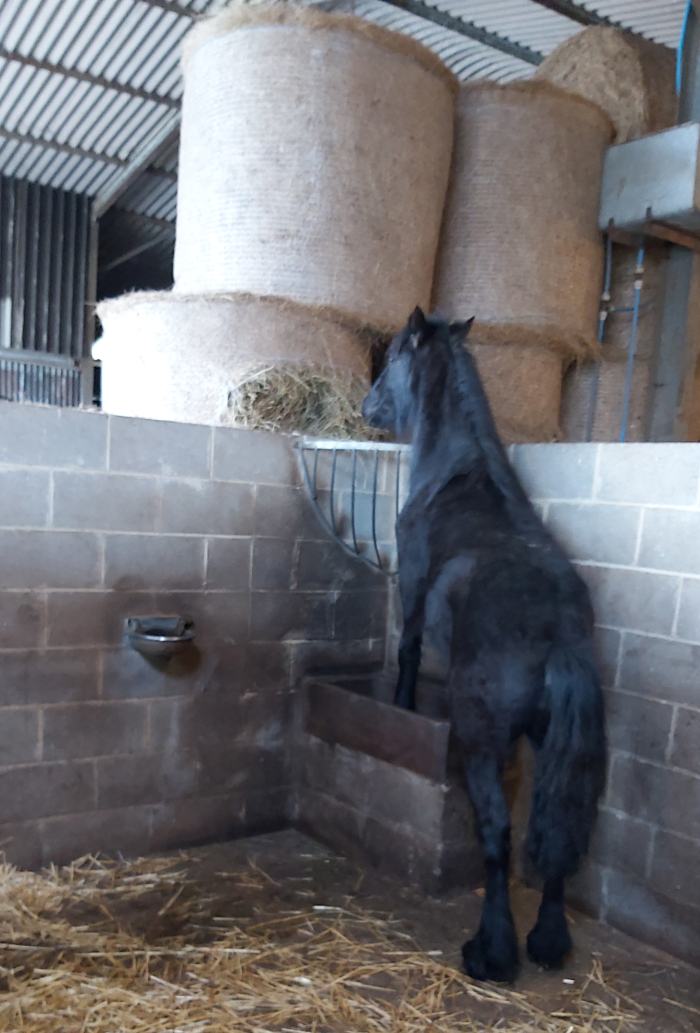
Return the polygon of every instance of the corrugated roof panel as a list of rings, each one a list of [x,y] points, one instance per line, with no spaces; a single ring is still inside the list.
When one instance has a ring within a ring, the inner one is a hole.
[[[528,0],[438,0],[433,6],[454,16],[471,21],[476,25],[505,37],[511,41],[527,46],[546,55],[581,27],[567,18]]]
[[[0,10],[0,44],[7,50],[112,80],[117,87],[122,83],[178,98],[181,91],[179,71],[180,40],[191,24],[191,19],[138,0],[5,0]],[[38,165],[31,141],[36,138],[127,160],[154,131],[171,117],[171,108],[98,85],[0,58],[0,126],[28,138],[20,175],[45,181],[50,167],[53,185],[69,188],[66,176],[95,192],[116,170],[95,162],[92,174],[50,157],[56,153],[49,149],[49,160]],[[15,152],[7,161],[18,162]],[[191,6],[201,9],[203,0]]]
[[[171,145],[169,149],[154,162],[154,166],[165,170],[172,173],[176,173],[178,168],[179,150],[179,139]]]
[[[65,188],[98,191],[118,171],[118,166],[32,143],[33,136],[127,161],[150,135],[172,117],[172,108],[79,79],[81,72],[178,101],[181,94],[179,59],[181,40],[192,24],[192,14],[212,6],[212,0],[180,0],[167,9],[150,0],[4,0],[0,6],[0,46],[10,51],[75,70],[78,77],[24,66],[0,57],[0,126],[28,137],[27,141],[0,140],[0,170]],[[533,65],[378,0],[357,0],[353,10],[362,17],[415,37],[439,54],[462,80],[485,76],[503,82],[531,76]],[[434,7],[544,55],[581,28],[577,23],[530,0],[435,0]],[[589,0],[585,7],[670,46],[676,46],[685,9],[685,0]],[[175,214],[175,185],[164,178],[145,177],[138,190],[133,187],[124,195],[146,212]],[[157,163],[170,173],[177,170],[177,147]]]
[[[674,49],[678,46],[679,38],[687,4],[686,0],[592,0],[583,5],[590,10],[605,16],[622,25]]]
[[[354,5],[355,13],[366,19],[398,32],[412,36],[436,52],[459,77],[464,79],[484,76],[493,78],[497,81],[508,81],[513,78],[522,78],[532,74],[532,66],[523,61],[498,52],[483,44],[378,0],[358,0]],[[466,19],[470,0],[453,0],[454,4],[460,5],[459,15]]]
[[[148,172],[143,174],[120,198],[117,203],[118,207],[127,210],[134,211],[157,218],[174,218],[176,206],[177,186],[175,182],[153,173]]]

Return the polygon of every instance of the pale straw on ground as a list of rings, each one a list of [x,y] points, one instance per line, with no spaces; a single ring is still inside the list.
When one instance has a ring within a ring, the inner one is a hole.
[[[565,1006],[553,1014],[542,1011],[536,995],[474,982],[430,953],[423,952],[394,918],[355,908],[315,907],[239,919],[211,914],[212,897],[183,891],[192,883],[183,866],[186,856],[117,863],[86,856],[68,867],[38,875],[0,866],[0,971],[5,987],[0,999],[0,1030],[4,1033],[196,1033],[332,1031],[359,1033],[410,1033],[499,1029],[503,1033],[626,1033],[637,1026],[642,1007],[609,987],[599,959],[582,986],[567,993]],[[197,935],[162,936],[154,945],[122,928],[111,914],[124,897],[136,900],[159,891],[165,901],[159,912],[183,914]],[[244,893],[272,879],[253,865],[228,874]],[[79,907],[96,918],[82,925],[69,924],[61,910]],[[494,1021],[477,1019],[471,1012],[493,1007]]]

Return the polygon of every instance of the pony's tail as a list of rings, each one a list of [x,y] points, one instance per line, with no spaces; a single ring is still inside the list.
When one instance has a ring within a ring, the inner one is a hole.
[[[577,869],[581,856],[586,853],[596,817],[598,800],[604,788],[606,769],[606,749],[603,699],[598,677],[588,651],[575,646],[555,645],[546,665],[544,709],[549,711],[549,723],[542,744],[536,747],[537,759],[533,799],[528,832],[527,853],[536,868],[545,879],[570,876]]]

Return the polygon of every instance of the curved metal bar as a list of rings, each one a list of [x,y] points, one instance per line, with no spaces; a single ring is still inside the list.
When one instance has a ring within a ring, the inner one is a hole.
[[[333,449],[333,455],[331,473],[330,496],[330,520],[334,535],[339,537],[335,519],[334,493],[335,489],[335,480],[337,461],[337,450]]]
[[[319,453],[318,449],[314,449],[314,463],[313,486],[313,490],[312,497],[315,502],[318,497],[317,483],[318,465],[318,461]]]
[[[357,452],[353,450],[352,476],[351,489],[351,529],[354,549],[357,555],[360,556],[356,535],[355,512],[356,475]]]
[[[383,569],[381,558],[378,548],[376,529],[376,504],[377,494],[378,472],[379,452],[375,450],[374,467],[373,489],[372,498],[372,539],[377,560],[377,566],[379,570]]]

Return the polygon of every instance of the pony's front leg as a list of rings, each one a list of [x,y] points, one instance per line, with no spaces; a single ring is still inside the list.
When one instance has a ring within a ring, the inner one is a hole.
[[[429,562],[429,552],[427,540],[420,520],[417,524],[408,503],[397,520],[397,540],[399,563],[399,586],[403,617],[403,629],[398,651],[399,673],[394,699],[394,704],[405,709],[416,710],[416,688],[420,666]]]
[[[399,674],[394,700],[394,705],[410,710],[415,710],[416,704],[416,689],[421,657],[422,631],[422,626],[417,630],[415,622],[405,622],[398,652]]]

